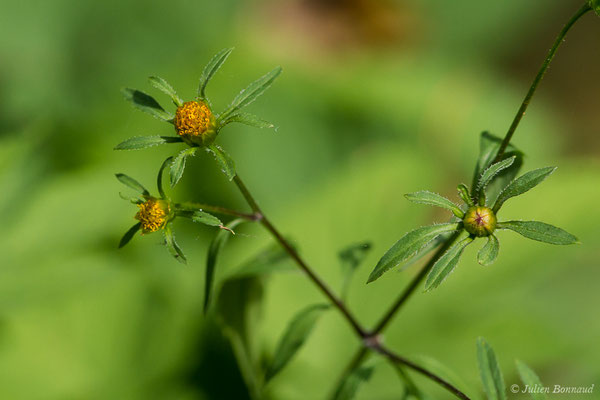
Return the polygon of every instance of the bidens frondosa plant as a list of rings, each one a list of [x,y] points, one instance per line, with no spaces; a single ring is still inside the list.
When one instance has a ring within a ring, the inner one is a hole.
[[[233,160],[214,143],[223,128],[234,121],[259,127],[274,127],[270,123],[240,111],[268,88],[282,71],[279,67],[260,78],[238,94],[225,110],[215,113],[205,92],[208,82],[231,53],[231,49],[221,50],[204,68],[195,100],[183,102],[169,84],[161,78],[151,76],[150,83],[170,97],[176,107],[174,114],[164,110],[154,98],[138,90],[124,89],[124,95],[138,108],[174,126],[174,135],[135,137],[122,142],[115,149],[128,150],[173,143],[183,143],[188,147],[162,163],[157,178],[158,196],[153,196],[140,183],[124,174],[116,174],[119,180],[138,193],[138,197],[121,196],[138,206],[132,217],[138,221],[123,237],[119,246],[125,245],[140,229],[144,235],[162,231],[167,248],[178,261],[185,262],[185,257],[173,237],[172,221],[179,217],[220,228],[208,249],[205,274],[204,312],[216,312],[223,335],[229,338],[251,399],[263,399],[265,387],[293,358],[325,311],[335,307],[360,340],[361,346],[331,392],[333,400],[353,399],[361,383],[369,379],[376,366],[365,361],[374,352],[394,365],[405,389],[400,398],[429,398],[405,370],[409,369],[440,385],[459,399],[471,399],[463,391],[432,371],[398,354],[384,344],[382,334],[391,321],[425,280],[425,291],[438,287],[456,267],[465,247],[476,241],[483,243],[476,258],[481,265],[490,265],[497,259],[500,249],[498,231],[511,230],[529,239],[560,245],[577,243],[576,237],[557,227],[538,221],[504,220],[500,219],[503,204],[510,199],[524,194],[547,178],[556,168],[550,167],[535,169],[518,176],[524,155],[510,143],[538,85],[568,31],[578,19],[592,9],[600,10],[599,1],[593,0],[579,9],[561,31],[532,84],[503,139],[484,132],[480,139],[480,151],[471,185],[458,184],[459,204],[433,192],[421,191],[405,195],[409,201],[445,208],[453,213],[449,222],[418,228],[406,234],[383,255],[370,275],[368,282],[372,282],[389,270],[412,261],[429,252],[433,254],[371,329],[366,328],[355,316],[346,303],[349,279],[372,247],[368,242],[349,246],[339,253],[344,276],[339,296],[327,285],[267,217],[236,171]],[[256,304],[258,287],[263,281],[260,276],[274,272],[276,263],[284,257],[291,258],[330,303],[311,304],[296,314],[290,321],[267,365],[262,357],[268,350],[249,348],[249,342],[262,342],[249,337],[250,315],[246,308]],[[237,187],[251,209],[249,213],[193,202],[176,203],[166,195],[162,186],[163,169],[169,167],[172,187],[178,182],[184,172],[185,160],[200,149],[211,152],[226,175]],[[244,221],[258,223],[268,231],[277,243],[277,249],[269,248],[237,270],[244,280],[221,282],[217,307],[211,307],[217,257],[232,229]],[[477,344],[479,370],[487,399],[506,400],[506,388],[496,357],[490,345],[481,337]],[[517,362],[517,369],[525,385],[541,385],[539,378],[523,362]],[[226,225],[206,211],[236,217]]]

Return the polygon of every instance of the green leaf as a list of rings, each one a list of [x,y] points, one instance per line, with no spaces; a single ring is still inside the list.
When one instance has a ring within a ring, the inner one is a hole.
[[[438,194],[428,191],[420,191],[412,193],[406,194],[404,195],[409,201],[428,205],[435,206],[447,209],[453,212],[456,217],[462,219],[464,216],[464,212],[454,203],[448,199]]]
[[[231,235],[231,232],[226,230],[220,230],[216,235],[211,243],[208,251],[206,265],[205,282],[204,305],[204,312],[206,313],[210,304],[213,286],[215,271],[219,254],[225,244]],[[226,227],[232,231],[237,226],[245,220],[240,219],[235,219],[229,223]]]
[[[499,252],[499,242],[495,235],[491,234],[493,235],[488,236],[488,239],[486,243],[480,250],[478,253],[477,258],[478,263],[484,266],[488,266],[495,262]]]
[[[214,156],[222,171],[227,177],[230,181],[234,178],[236,174],[235,165],[234,161],[229,154],[228,154],[218,145],[213,144],[207,147],[207,151],[211,152]]]
[[[115,175],[118,180],[125,185],[131,188],[144,195],[145,196],[149,196],[150,194],[148,190],[136,180],[125,174],[119,173],[115,174]]]
[[[460,183],[457,187],[458,193],[459,195],[466,205],[470,207],[474,205],[473,201],[469,192],[469,191],[468,187],[464,184]]]
[[[171,162],[170,175],[171,187],[174,188],[181,178],[184,172],[186,163],[186,159],[190,156],[194,156],[197,150],[197,147],[192,147],[182,151],[174,158],[172,164]]]
[[[360,264],[363,262],[372,246],[371,242],[364,242],[349,246],[339,252],[338,256],[341,262],[343,277],[341,293],[341,298],[344,299],[347,297],[348,288],[353,274]]]
[[[369,276],[367,283],[373,282],[390,269],[396,267],[405,261],[417,255],[425,246],[439,235],[448,232],[457,231],[461,226],[460,222],[443,224],[428,226],[419,228],[407,233],[401,238],[385,253]]]
[[[217,53],[209,62],[204,68],[200,79],[198,91],[198,97],[201,99],[206,99],[205,90],[208,83],[213,76],[220,68],[234,49],[235,48],[225,48]]]
[[[254,101],[269,88],[282,71],[282,67],[277,67],[249,85],[236,96],[230,105],[219,117],[219,119],[225,119],[231,114],[250,104]]]
[[[172,100],[175,106],[179,107],[183,105],[183,100],[178,96],[176,92],[173,88],[167,81],[160,77],[155,76],[151,76],[149,79],[151,85],[157,89],[168,95]]]
[[[321,304],[316,304],[308,307],[302,310],[293,318],[279,342],[272,362],[266,373],[265,382],[271,379],[284,368],[302,346],[308,338],[320,316],[329,308],[329,305]]]
[[[179,143],[184,141],[181,137],[173,136],[139,136],[130,138],[120,143],[114,147],[114,150],[131,150],[142,149],[159,145],[171,143]]]
[[[490,166],[484,170],[480,177],[478,181],[477,188],[477,192],[480,193],[485,190],[486,187],[490,182],[498,173],[512,165],[516,158],[516,156],[512,156],[496,163]]]
[[[261,337],[258,333],[258,329],[262,310],[264,287],[264,280],[259,277],[247,277],[249,278],[231,279],[226,281],[220,291],[217,304],[217,320],[223,331],[223,335],[229,339],[242,376],[248,387],[253,399],[261,399],[258,372],[260,368],[259,364]]]
[[[524,156],[522,152],[516,151],[511,152],[506,152],[502,158],[505,159],[516,156],[516,158],[512,165],[498,173],[487,186],[486,191],[486,195],[488,204],[493,204],[501,191],[517,176],[524,162]]]
[[[297,267],[289,263],[282,262],[290,259],[289,255],[279,243],[273,243],[266,248],[262,250],[248,261],[244,262],[241,266],[237,267],[228,279],[232,279],[242,277],[258,276],[267,275],[276,272],[280,272],[297,271]]]
[[[119,246],[119,248],[121,248],[128,244],[130,240],[134,237],[135,233],[137,233],[141,227],[141,223],[136,223],[138,224],[133,225],[124,235],[120,241]]]
[[[472,242],[474,238],[468,237],[450,247],[437,261],[427,276],[424,290],[429,291],[438,287],[449,275],[457,265],[464,248]]]
[[[510,229],[520,234],[525,237],[530,239],[552,244],[561,245],[579,244],[580,243],[576,237],[560,228],[542,222],[534,221],[505,221],[497,224],[497,229]]]
[[[506,400],[505,386],[501,370],[492,347],[486,342],[484,338],[479,337],[477,341],[477,347],[478,361],[481,379],[483,384],[486,395],[488,400]]]
[[[374,366],[360,366],[354,369],[350,374],[348,374],[338,387],[334,395],[334,400],[350,400],[354,399],[362,383],[369,381],[374,369]]]
[[[538,376],[533,370],[520,360],[516,360],[516,364],[519,375],[524,385],[529,386],[530,390],[530,397],[535,400],[546,400],[547,398],[546,394],[542,391],[534,390],[544,388]]]
[[[183,264],[187,264],[187,260],[184,254],[179,246],[176,241],[170,225],[171,224],[167,224],[163,229],[164,236],[166,245],[169,251],[174,258],[178,261]]]
[[[230,123],[240,123],[251,126],[259,128],[275,128],[275,125],[255,115],[247,113],[236,113],[231,115],[221,122],[220,125],[224,126]]]
[[[196,210],[198,211],[193,212],[191,218],[193,222],[201,223],[206,225],[213,226],[223,226],[222,222],[216,217],[211,214],[205,212],[200,210]]]
[[[151,96],[139,90],[128,88],[124,88],[122,92],[126,100],[130,101],[133,105],[135,107],[142,111],[147,113],[161,120],[172,123],[173,115],[163,109],[157,101]]]
[[[551,174],[556,170],[556,167],[546,167],[527,172],[518,178],[509,183],[499,195],[493,207],[493,211],[496,212],[500,209],[506,200],[520,195],[528,191],[542,182]]]

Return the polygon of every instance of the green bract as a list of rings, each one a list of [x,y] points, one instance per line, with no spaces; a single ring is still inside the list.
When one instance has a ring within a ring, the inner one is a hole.
[[[377,279],[388,270],[405,263],[413,257],[433,248],[428,245],[443,233],[454,232],[454,242],[448,245],[446,251],[437,259],[427,277],[425,286],[426,290],[434,289],[442,283],[458,264],[464,248],[478,238],[486,238],[487,242],[478,253],[477,260],[483,266],[491,265],[497,258],[500,246],[495,232],[499,229],[512,230],[527,238],[547,243],[564,245],[578,243],[577,238],[564,230],[545,223],[534,221],[497,221],[497,214],[508,199],[521,195],[539,184],[554,171],[555,167],[540,168],[526,173],[515,179],[522,161],[522,153],[510,146],[507,153],[496,163],[495,159],[500,145],[500,139],[484,131],[481,137],[480,153],[471,190],[464,184],[458,185],[458,194],[464,204],[460,207],[450,200],[438,194],[427,191],[421,191],[404,195],[410,201],[449,209],[460,222],[422,227],[406,234],[384,254],[368,278],[368,283]]]
[[[224,63],[234,48],[228,48],[222,50],[213,57],[205,67],[201,75],[196,100],[184,102],[169,83],[165,79],[155,76],[148,77],[150,84],[168,96],[177,108],[175,115],[167,111],[151,96],[139,90],[127,88],[122,90],[124,96],[135,107],[159,119],[174,125],[177,134],[173,136],[141,136],[133,137],[122,142],[116,146],[114,150],[130,150],[141,149],[169,143],[185,143],[193,149],[180,152],[171,162],[171,186],[175,186],[182,177],[185,167],[186,157],[193,155],[198,147],[206,148],[208,152],[212,153],[229,180],[235,176],[235,166],[231,158],[223,149],[216,145],[214,141],[222,128],[231,123],[238,123],[261,128],[276,128],[273,124],[254,115],[242,112],[241,109],[249,105],[269,88],[282,71],[281,67],[277,67],[250,84],[237,95],[226,109],[219,114],[214,114],[211,108],[210,101],[206,95],[206,87],[211,79]]]

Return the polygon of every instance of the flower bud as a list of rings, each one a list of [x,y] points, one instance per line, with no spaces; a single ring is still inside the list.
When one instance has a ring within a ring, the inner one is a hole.
[[[146,202],[137,205],[140,209],[134,217],[141,222],[142,233],[151,233],[163,228],[167,220],[169,213],[169,205],[166,201],[153,198],[149,198]]]
[[[464,227],[467,232],[478,237],[483,237],[488,236],[495,230],[497,221],[495,214],[490,208],[482,206],[473,206],[468,209],[463,220]]]
[[[187,143],[193,145],[208,146],[215,140],[217,131],[216,126],[216,121],[214,115],[206,103],[202,101],[190,101],[177,108],[174,123],[177,134],[183,138]]]

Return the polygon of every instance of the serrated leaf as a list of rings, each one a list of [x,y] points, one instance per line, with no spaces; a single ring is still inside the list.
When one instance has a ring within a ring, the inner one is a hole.
[[[513,156],[493,164],[484,170],[480,177],[478,181],[477,188],[478,194],[485,190],[486,187],[490,182],[498,173],[512,165],[516,158],[516,156]]]
[[[232,230],[245,220],[239,219],[235,219],[225,226],[231,231],[221,230],[216,234],[210,245],[207,256],[205,278],[204,307],[204,312],[206,313],[210,304],[212,293],[215,271],[218,257],[223,247],[231,235]]]
[[[527,172],[507,185],[499,195],[493,207],[493,212],[498,212],[506,200],[520,195],[528,191],[542,182],[551,174],[556,170],[556,167],[546,167]]]
[[[447,278],[457,265],[464,249],[468,245],[473,242],[473,238],[468,237],[455,244],[446,251],[436,262],[429,273],[426,280],[425,286],[425,290],[428,291],[435,289]]]
[[[187,157],[195,155],[197,148],[193,147],[184,150],[179,153],[172,161],[170,171],[170,175],[171,187],[174,188],[181,178],[183,174],[185,169],[186,161]]]
[[[207,85],[210,80],[214,75],[220,68],[234,49],[232,48],[225,48],[220,51],[215,55],[212,58],[204,68],[200,79],[198,91],[198,97],[201,99],[206,99],[205,90]]]
[[[255,115],[247,113],[236,113],[231,115],[221,122],[220,125],[224,126],[230,123],[241,123],[246,125],[255,127],[260,128],[275,128],[275,125],[270,122],[263,119]]]
[[[233,113],[250,104],[254,101],[269,88],[282,71],[282,67],[277,67],[261,77],[249,85],[236,96],[230,105],[219,117],[221,119],[225,119]]]
[[[518,233],[527,238],[547,243],[559,245],[579,244],[579,240],[573,235],[560,228],[556,227],[552,225],[537,221],[505,221],[497,224],[497,229],[509,229]]]
[[[271,379],[287,365],[308,338],[320,316],[329,308],[329,305],[321,304],[312,305],[302,310],[293,318],[279,342],[272,362],[267,371],[265,378],[265,383]]]
[[[350,400],[354,399],[362,383],[369,381],[374,369],[374,366],[360,366],[355,369],[349,374],[345,378],[340,384],[337,389],[334,395],[334,400]]]
[[[207,147],[207,151],[211,152],[214,156],[222,171],[227,177],[231,181],[235,177],[236,173],[234,160],[218,145],[213,144]]]
[[[279,243],[273,243],[261,251],[256,255],[235,269],[228,279],[232,279],[236,278],[267,275],[274,272],[278,272],[297,271],[297,267],[289,263],[284,263],[283,261],[289,260],[290,256]]]
[[[124,88],[122,92],[126,100],[130,101],[133,105],[135,107],[142,111],[147,113],[161,120],[172,123],[173,115],[163,109],[157,101],[151,96],[139,90],[128,88]]]
[[[480,374],[484,389],[488,400],[506,400],[505,386],[504,381],[500,367],[497,361],[496,356],[491,346],[480,336],[477,341],[477,351]]]
[[[448,223],[446,224],[433,225],[419,228],[407,233],[401,238],[385,253],[369,276],[367,283],[373,282],[390,269],[396,267],[405,261],[417,255],[425,246],[439,235],[444,233],[458,230],[461,225],[460,223]]]
[[[462,219],[464,215],[463,211],[454,203],[448,199],[436,193],[428,191],[420,191],[412,193],[406,194],[404,195],[409,201],[417,203],[440,207],[446,209],[450,210],[456,217]]]
[[[172,100],[175,106],[179,107],[179,106],[183,105],[183,100],[178,96],[176,92],[173,88],[167,81],[160,77],[156,76],[150,76],[149,79],[151,85],[157,89],[168,95]]]
[[[139,136],[130,138],[120,143],[114,147],[114,150],[134,150],[147,148],[164,144],[175,143],[179,143],[184,141],[181,137],[171,136]]]
[[[196,210],[198,211],[194,211],[191,217],[192,221],[195,222],[200,223],[211,226],[223,226],[222,222],[216,217],[211,214],[205,212],[200,210]]]
[[[119,173],[115,174],[115,175],[118,180],[125,185],[131,188],[144,195],[145,196],[149,196],[150,194],[148,190],[136,180],[125,174]]]
[[[496,259],[498,255],[499,251],[499,242],[495,235],[490,235],[485,245],[480,249],[478,253],[477,258],[478,263],[484,266],[491,265]]]
[[[171,224],[167,224],[163,229],[164,239],[165,237],[165,243],[171,255],[178,261],[183,264],[187,264],[187,260],[184,254],[179,246],[176,241],[170,225]]]
[[[130,240],[134,237],[135,233],[137,233],[141,227],[141,223],[138,223],[134,225],[124,234],[119,243],[119,248],[121,248],[128,244]]]
[[[351,245],[345,248],[338,253],[338,257],[340,260],[342,268],[343,278],[341,292],[341,299],[346,299],[348,288],[353,274],[360,264],[363,262],[372,246],[373,245],[369,242],[360,243]]]
[[[542,391],[538,389],[544,388],[538,376],[533,370],[520,360],[516,360],[516,364],[519,375],[524,385],[529,386],[530,390],[528,392],[531,398],[535,400],[546,400],[547,398],[546,394]]]

